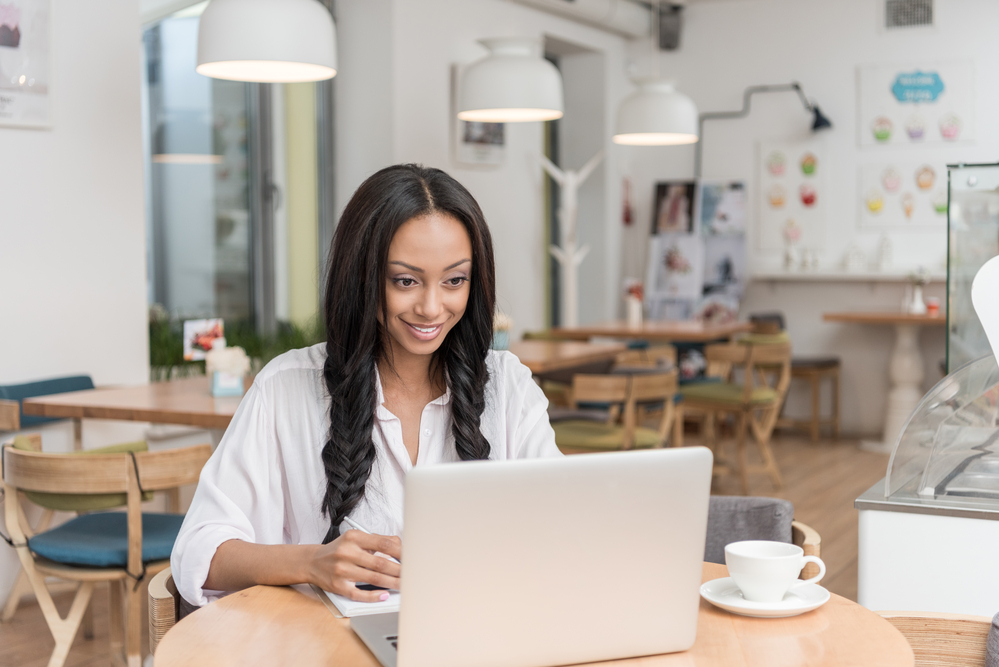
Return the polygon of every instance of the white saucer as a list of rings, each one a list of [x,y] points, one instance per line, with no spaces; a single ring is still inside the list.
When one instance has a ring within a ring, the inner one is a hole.
[[[725,577],[704,583],[700,589],[701,596],[713,605],[735,614],[754,617],[771,617],[775,618],[795,616],[817,608],[830,600],[830,592],[817,584],[805,584],[792,587],[782,601],[772,603],[754,602],[745,600],[741,591],[732,578]]]

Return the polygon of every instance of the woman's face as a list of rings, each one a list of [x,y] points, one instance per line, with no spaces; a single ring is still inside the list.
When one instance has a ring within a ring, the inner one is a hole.
[[[464,314],[469,297],[472,262],[471,240],[463,224],[447,214],[433,213],[411,219],[399,227],[389,247],[385,292],[387,321],[383,323],[389,335],[394,354],[430,355],[437,350],[449,332]]]

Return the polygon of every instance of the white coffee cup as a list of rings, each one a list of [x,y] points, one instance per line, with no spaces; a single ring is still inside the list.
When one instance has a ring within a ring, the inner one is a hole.
[[[802,548],[792,544],[772,541],[739,541],[725,546],[725,560],[730,575],[742,592],[746,600],[756,602],[780,602],[791,587],[820,581],[826,573],[826,567],[822,560],[814,556],[805,556]],[[820,570],[818,575],[807,580],[799,581],[798,577],[805,565],[810,562],[816,563]]]

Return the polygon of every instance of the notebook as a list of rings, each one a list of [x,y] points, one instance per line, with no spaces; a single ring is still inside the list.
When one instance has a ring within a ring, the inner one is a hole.
[[[337,594],[313,587],[321,599],[326,598],[336,609],[329,609],[338,617],[351,617],[396,612],[400,609],[400,596],[399,591],[391,590],[389,598],[385,601],[371,602],[359,602]],[[325,605],[329,608],[329,604]]]

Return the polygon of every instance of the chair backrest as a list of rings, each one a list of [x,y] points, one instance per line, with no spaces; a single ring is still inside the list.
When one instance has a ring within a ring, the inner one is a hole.
[[[791,345],[787,342],[771,344],[714,344],[705,347],[705,357],[709,366],[709,375],[713,364],[716,374],[726,379],[730,378],[732,369],[740,367],[744,369],[743,385],[744,389],[744,400],[748,402],[751,398],[753,389],[763,385],[768,386],[777,392],[779,401],[782,401],[790,384]],[[724,368],[724,372],[717,371]]]
[[[149,631],[150,653],[154,655],[158,644],[167,631],[173,627],[179,619],[180,607],[180,597],[172,577],[172,568],[167,567],[152,578],[149,583],[148,590],[148,597],[149,611],[148,615]]]
[[[930,612],[894,611],[878,611],[877,613],[894,625],[906,638],[913,650],[916,667],[982,667],[986,665],[987,641],[992,621],[990,617]]]
[[[676,369],[661,373],[647,373],[635,374],[631,376],[630,400],[636,403],[640,403],[671,400],[676,393],[678,384],[678,375]]]
[[[572,385],[572,399],[573,407],[579,407],[579,403],[597,403],[624,404],[628,398],[629,375],[602,375],[574,374]]]
[[[768,540],[792,543],[793,504],[783,499],[763,497],[711,496],[709,500],[709,506],[704,560],[708,562],[725,563],[724,547],[729,543],[745,540]]]
[[[615,358],[615,365],[633,367],[670,367],[676,365],[677,357],[676,348],[671,345],[659,345],[640,349],[630,349],[617,354]]]
[[[65,377],[12,385],[0,385],[0,400],[17,401],[19,422],[14,428],[10,428],[9,423],[0,419],[0,431],[12,431],[58,420],[54,418],[24,415],[22,404],[24,399],[83,390],[94,389],[94,384],[90,376],[86,375]]]
[[[166,490],[197,482],[202,468],[211,454],[211,446],[205,445],[163,451],[83,456],[18,450],[6,443],[0,450],[0,463],[6,499],[5,520],[13,541],[23,545],[32,534],[20,503],[18,491],[89,494],[126,493],[129,543],[128,566],[130,572],[140,572],[142,565],[142,491]]]

